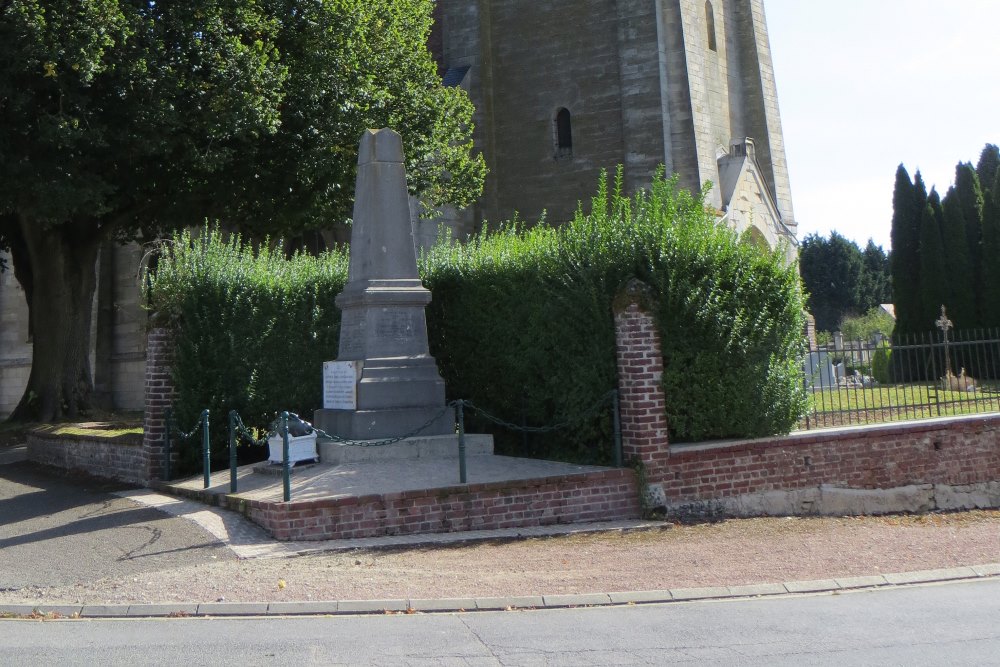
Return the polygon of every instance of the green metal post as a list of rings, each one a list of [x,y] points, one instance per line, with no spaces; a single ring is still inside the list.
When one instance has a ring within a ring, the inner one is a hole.
[[[209,409],[205,409],[202,413],[203,447],[203,466],[204,488],[209,488],[211,484],[210,459],[210,452]]]
[[[619,394],[617,389],[612,391],[612,411],[614,439],[614,459],[616,467],[622,467],[623,463],[622,439],[621,434]]]
[[[291,494],[290,483],[289,441],[288,432],[288,419],[289,413],[286,411],[281,413],[281,428],[283,444],[282,467],[283,465],[283,498],[284,502],[289,502]]]
[[[164,481],[170,481],[171,477],[171,441],[172,419],[172,410],[168,408],[164,412],[165,420],[165,451],[164,474]]]
[[[459,452],[460,474],[460,482],[464,484],[467,480],[466,455],[464,416],[464,401],[460,399],[456,403],[456,415],[458,426]]]
[[[237,414],[235,410],[231,410],[229,414],[229,451],[230,473],[230,493],[237,493],[237,463],[236,440],[236,416]]]

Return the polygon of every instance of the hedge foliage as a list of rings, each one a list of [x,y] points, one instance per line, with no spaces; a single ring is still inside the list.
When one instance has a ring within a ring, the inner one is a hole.
[[[545,425],[579,415],[616,384],[612,299],[633,276],[651,285],[657,298],[656,315],[662,333],[668,418],[673,441],[759,436],[789,431],[805,408],[799,360],[804,306],[796,268],[785,264],[782,251],[765,253],[716,221],[701,199],[677,188],[676,180],[657,176],[650,189],[630,198],[621,193],[621,171],[611,187],[603,176],[588,213],[580,208],[572,221],[561,227],[507,225],[498,231],[483,233],[464,245],[439,244],[422,259],[423,278],[435,297],[428,314],[432,352],[441,364],[450,395],[465,398],[512,422],[524,414],[529,424]],[[564,435],[548,436],[529,453],[581,461],[608,462],[611,458],[610,421],[606,410],[602,418],[586,420]]]
[[[149,274],[149,297],[154,319],[168,323],[175,331],[176,353],[173,375],[180,394],[174,408],[178,427],[187,432],[205,407],[210,409],[214,461],[225,460],[229,410],[236,409],[248,426],[267,427],[277,411],[286,410],[309,416],[319,404],[322,388],[322,362],[337,357],[341,316],[333,301],[346,283],[348,259],[345,253],[332,252],[316,257],[298,254],[287,260],[281,247],[254,247],[237,236],[226,237],[217,229],[206,229],[196,238],[186,231],[164,245],[156,269]],[[183,451],[182,465],[197,467],[200,442],[191,441]]]
[[[806,407],[799,363],[803,302],[796,268],[785,264],[782,250],[767,253],[716,222],[701,199],[677,188],[675,180],[657,177],[650,189],[629,197],[622,194],[620,174],[611,186],[603,176],[587,213],[581,207],[572,221],[558,228],[542,225],[527,228],[517,220],[458,245],[444,238],[419,262],[423,280],[434,296],[427,313],[431,352],[439,363],[450,398],[463,398],[502,420],[538,427],[569,421],[571,425],[556,432],[526,436],[499,430],[469,411],[470,429],[494,431],[500,452],[589,463],[609,463],[613,457],[610,402],[600,403],[617,384],[612,302],[630,278],[638,278],[653,287],[657,320],[662,332],[668,417],[673,441],[760,436],[789,431]],[[172,320],[178,342],[175,376],[181,395],[177,407],[184,429],[204,406],[213,409],[213,429],[225,433],[224,413],[235,407],[250,424],[265,425],[277,410],[289,409],[308,416],[321,402],[321,361],[336,358],[340,316],[333,299],[346,282],[347,257],[339,253],[285,260],[280,250],[254,250],[237,237],[224,241],[218,232],[208,231],[198,240],[184,234],[169,245],[151,279],[151,305]]]

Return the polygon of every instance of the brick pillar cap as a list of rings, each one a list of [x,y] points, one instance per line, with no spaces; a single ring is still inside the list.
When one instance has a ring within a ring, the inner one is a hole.
[[[656,301],[655,293],[652,287],[639,279],[632,277],[625,282],[616,295],[612,303],[613,312],[617,314],[625,310],[632,305],[637,305],[642,312],[650,312],[654,310]]]

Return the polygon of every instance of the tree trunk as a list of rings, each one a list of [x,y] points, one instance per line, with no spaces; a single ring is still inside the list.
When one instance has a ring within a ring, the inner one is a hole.
[[[13,257],[15,265],[22,263],[18,271],[28,271],[32,285],[29,304],[30,321],[33,334],[32,366],[27,386],[21,400],[10,417],[11,421],[52,421],[64,418],[76,418],[80,410],[86,408],[92,388],[89,357],[92,308],[96,282],[96,262],[101,241],[97,226],[83,222],[72,222],[46,229],[39,223],[21,218],[18,228],[27,256]],[[27,258],[28,268],[22,265]]]

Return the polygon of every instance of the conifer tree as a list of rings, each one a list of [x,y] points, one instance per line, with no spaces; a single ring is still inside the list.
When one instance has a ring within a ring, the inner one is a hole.
[[[920,299],[920,306],[916,320],[917,331],[926,331],[931,329],[935,320],[940,312],[941,305],[946,303],[947,295],[944,257],[941,251],[942,243],[939,218],[940,200],[936,192],[933,188],[921,216],[919,241]]]
[[[889,259],[882,247],[875,244],[870,238],[863,252],[862,293],[861,304],[863,313],[884,303],[892,302],[891,277]]]
[[[976,289],[973,268],[973,260],[969,253],[969,245],[966,238],[966,223],[957,191],[953,186],[948,191],[943,202],[943,223],[941,227],[941,233],[944,267],[944,271],[939,280],[946,285],[947,296],[943,303],[947,306],[949,315],[957,328],[971,328],[977,326],[979,322],[975,297]]]
[[[1000,169],[1000,148],[994,144],[987,144],[982,151],[976,167],[976,171],[985,197],[985,193],[992,188],[997,174]]]
[[[981,285],[982,260],[981,253],[981,240],[982,220],[984,201],[979,179],[975,170],[970,163],[959,163],[956,167],[955,188],[960,204],[966,227],[966,238],[972,263],[974,298],[975,303],[980,303],[979,289]],[[962,327],[971,326],[976,326],[971,324]]]
[[[980,287],[979,291],[981,324],[986,327],[1000,327],[1000,170],[994,177],[984,209],[982,232],[982,266]]]
[[[915,181],[911,181],[910,176],[901,163],[897,169],[893,197],[893,214],[891,230],[892,251],[891,262],[892,289],[897,317],[897,331],[901,333],[911,333],[920,329],[918,322],[920,307],[920,267],[919,250],[920,218],[926,201],[926,192],[923,188],[923,182],[918,171]]]

